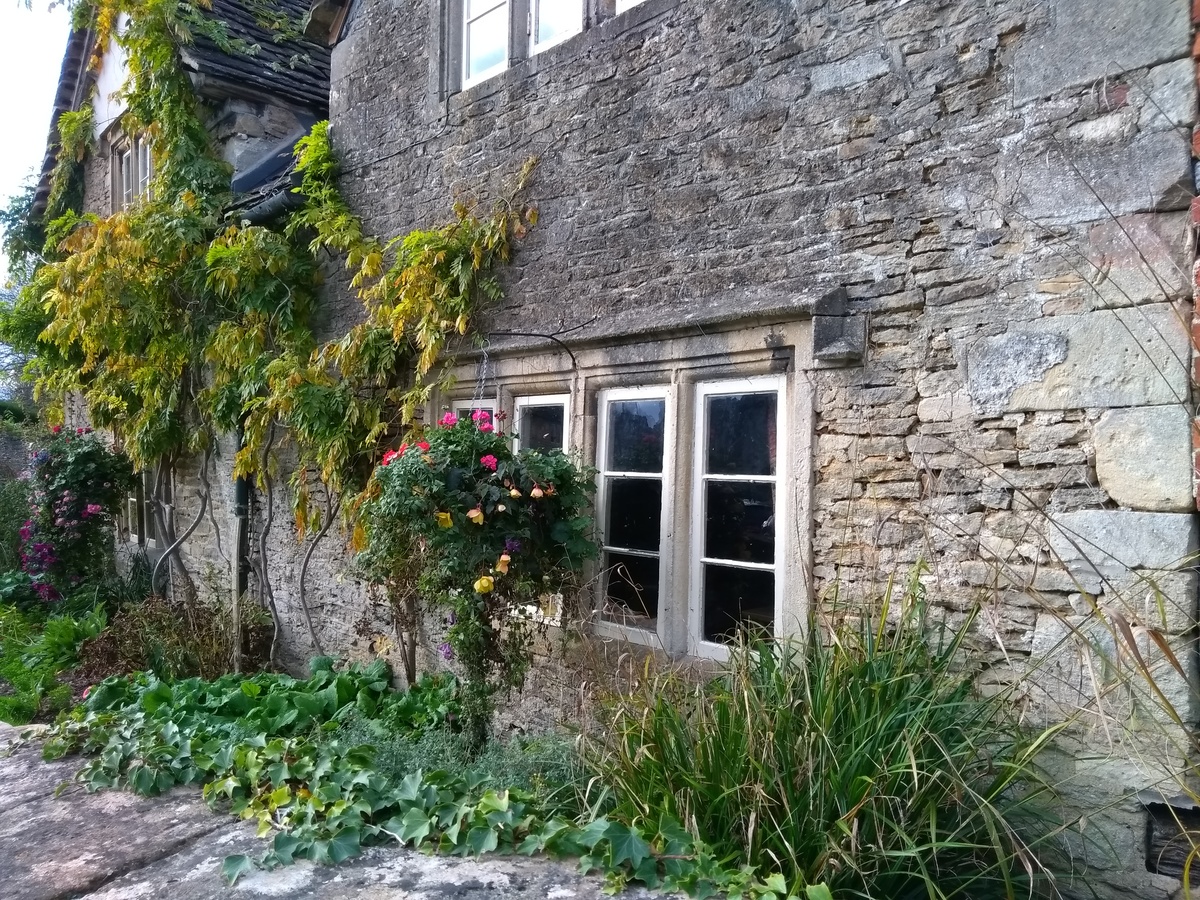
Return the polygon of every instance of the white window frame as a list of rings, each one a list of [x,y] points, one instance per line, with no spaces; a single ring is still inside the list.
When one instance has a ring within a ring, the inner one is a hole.
[[[597,420],[596,467],[597,489],[595,505],[602,566],[605,553],[611,552],[607,532],[608,478],[613,476],[661,480],[662,498],[658,556],[659,564],[658,613],[654,631],[597,616],[597,630],[601,633],[619,637],[630,642],[662,648],[667,642],[668,610],[664,608],[671,598],[667,590],[671,584],[668,571],[671,563],[671,535],[674,516],[675,466],[670,465],[676,440],[676,404],[675,389],[669,383],[628,388],[613,388],[599,392],[597,403]],[[645,473],[629,473],[608,469],[608,409],[612,402],[626,400],[657,400],[664,400],[663,468],[660,475]],[[599,605],[606,602],[608,571],[602,571]],[[646,552],[619,548],[613,551],[638,556]]]
[[[515,5],[512,0],[494,0],[491,6],[472,17],[469,13],[470,0],[461,0],[461,43],[460,52],[462,57],[461,68],[461,87],[465,89],[489,79],[507,70],[510,63],[513,28],[512,18]],[[504,44],[504,55],[502,60],[494,66],[473,75],[469,72],[470,60],[469,42],[472,23],[494,12],[500,7],[504,8],[507,25],[507,34]]]
[[[117,212],[130,209],[140,202],[153,199],[153,189],[154,167],[152,151],[148,141],[141,137],[118,137],[112,140],[111,154],[112,166],[112,211]]]
[[[727,379],[699,382],[694,385],[694,412],[691,435],[693,464],[691,492],[689,559],[690,573],[688,596],[688,651],[690,655],[726,660],[729,655],[728,645],[703,639],[704,595],[704,564],[709,563],[734,568],[772,572],[774,579],[773,634],[784,634],[784,608],[786,597],[786,545],[784,537],[791,526],[785,501],[786,475],[791,471],[788,451],[791,443],[788,428],[786,382],[785,376],[761,376],[741,379]],[[776,437],[775,474],[771,476],[711,475],[705,473],[706,462],[705,441],[709,398],[754,393],[776,393]],[[774,564],[739,562],[703,556],[706,531],[705,487],[709,480],[746,482],[755,484],[768,483],[774,487]]]
[[[565,453],[569,452],[571,445],[572,421],[572,414],[571,395],[567,393],[541,395],[527,394],[513,397],[513,406],[512,429],[516,436],[513,440],[513,452],[519,452],[522,448],[520,435],[521,415],[525,407],[562,406],[563,410],[563,441],[560,449]]]
[[[470,419],[474,411],[478,410],[487,411],[491,417],[490,421],[495,422],[498,405],[497,399],[491,398],[473,400],[468,398],[451,401],[451,410],[460,419]]]
[[[578,16],[575,29],[563,33],[547,41],[539,43],[537,39],[542,6],[549,0],[530,0],[530,9],[528,33],[530,56],[535,55],[560,44],[583,31],[586,11],[586,0],[571,0],[578,6]]]

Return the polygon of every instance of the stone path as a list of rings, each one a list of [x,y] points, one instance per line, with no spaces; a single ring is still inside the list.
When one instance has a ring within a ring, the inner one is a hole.
[[[500,855],[473,860],[430,856],[400,849],[375,848],[338,867],[321,867],[305,862],[271,872],[259,872],[230,887],[219,876],[223,858],[232,853],[261,854],[264,845],[249,824],[210,812],[195,789],[178,789],[163,798],[145,799],[120,790],[91,794],[70,780],[81,764],[77,758],[46,764],[37,745],[18,745],[11,755],[4,755],[20,732],[0,722],[0,896],[7,900],[56,900],[76,897],[91,900],[191,900],[268,897],[291,900],[479,900],[486,897],[510,900],[602,900],[601,881],[579,876],[569,864]],[[622,896],[632,900],[648,900],[649,892],[631,891]]]

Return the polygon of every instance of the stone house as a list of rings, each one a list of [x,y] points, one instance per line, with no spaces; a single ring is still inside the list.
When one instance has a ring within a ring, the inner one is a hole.
[[[1196,83],[1193,10],[1185,0],[787,0],[324,0],[314,8],[309,33],[331,45],[328,108],[346,196],[371,233],[390,236],[439,221],[456,191],[492,192],[531,155],[541,160],[530,192],[541,216],[502,275],[507,299],[489,314],[482,347],[458,355],[458,388],[434,399],[427,421],[443,409],[506,411],[525,442],[568,448],[596,467],[603,556],[586,630],[604,647],[649,646],[677,658],[722,656],[729,632],[742,621],[793,632],[837,599],[877,597],[890,577],[924,561],[927,596],[950,622],[981,603],[975,643],[984,682],[1007,683],[1026,672],[1029,715],[1084,714],[1061,777],[1113,854],[1093,861],[1093,887],[1111,896],[1170,897],[1180,886],[1168,861],[1145,849],[1169,819],[1162,767],[1133,736],[1107,736],[1098,723],[1103,711],[1138,724],[1128,698],[1097,689],[1098,656],[1118,654],[1112,613],[1127,621],[1185,722],[1195,722],[1196,529],[1192,421]],[[397,623],[357,580],[344,542],[330,538],[311,553],[307,592],[317,639],[327,653],[388,654]],[[253,497],[251,558],[265,549],[281,619],[282,661],[298,669],[315,649],[297,599],[305,555],[283,510]],[[522,701],[526,720],[572,716],[583,675],[552,653]],[[224,493],[188,551],[219,566],[238,554],[214,545],[222,522],[235,534],[236,500],[229,478],[213,477]],[[334,283],[326,299],[331,333],[353,321],[358,305]],[[1188,674],[1175,673],[1146,629],[1164,635]],[[189,516],[188,473],[177,473],[177,515]],[[296,100],[264,89],[284,109]],[[249,126],[229,126],[232,147]]]

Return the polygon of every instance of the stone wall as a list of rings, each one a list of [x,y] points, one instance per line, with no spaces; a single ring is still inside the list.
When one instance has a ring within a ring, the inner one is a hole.
[[[1189,9],[1182,0],[821,1],[649,0],[480,85],[444,97],[441,4],[396,0],[365,1],[333,58],[332,133],[345,167],[343,191],[370,231],[387,237],[441,221],[458,192],[492,192],[532,154],[541,159],[530,194],[542,217],[503,276],[508,299],[489,320],[493,353],[518,359],[545,351],[515,348],[506,335],[561,333],[580,347],[815,312],[849,335],[865,322],[865,359],[840,352],[800,373],[812,392],[812,602],[877,596],[889,576],[925,560],[928,595],[950,622],[982,603],[973,648],[987,679],[1006,684],[1040,661],[1028,690],[1031,715],[1101,712],[1132,713],[1135,697],[1095,690],[1096,675],[1075,643],[1081,633],[1112,655],[1122,639],[1106,609],[1138,629],[1156,628],[1192,673],[1196,536],[1191,467],[1192,130],[1197,116]],[[1096,861],[1096,885],[1116,896],[1166,897],[1179,883],[1147,872],[1142,852],[1146,813],[1132,793],[1154,783],[1159,763],[1138,762],[1133,747],[1094,753],[1104,733],[1081,731],[1079,752],[1063,761],[1063,778],[1085,782],[1095,830],[1113,841],[1116,859]],[[390,652],[392,619],[355,580],[341,537],[334,533],[314,552],[309,577],[309,610],[320,649],[351,656]],[[302,557],[280,487],[266,544],[287,665],[298,668],[316,648],[296,599]],[[572,706],[580,677],[554,663],[533,681],[537,720]],[[1174,674],[1155,644],[1142,649],[1186,720],[1196,720],[1187,678]],[[355,301],[333,289],[328,326],[331,335],[358,318]],[[826,317],[819,301],[839,288],[846,302]],[[259,532],[266,516],[262,494],[255,498]]]

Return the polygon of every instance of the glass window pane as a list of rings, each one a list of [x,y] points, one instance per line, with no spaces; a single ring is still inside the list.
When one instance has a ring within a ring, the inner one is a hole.
[[[776,458],[776,425],[777,393],[771,392],[708,397],[707,472],[711,474],[774,475]]]
[[[565,410],[562,404],[536,406],[528,405],[522,406],[517,431],[521,448],[545,451],[556,449],[564,449]]]
[[[770,564],[775,562],[775,518],[774,485],[739,482],[726,482],[712,481],[706,487],[705,530],[705,557]]]
[[[537,17],[536,44],[548,43],[577,32],[582,29],[582,0],[537,0]]]
[[[468,0],[467,7],[467,16],[468,20],[479,17],[482,13],[486,12],[500,5],[506,5],[507,0]]]
[[[703,640],[730,643],[740,629],[754,635],[769,636],[773,633],[774,611],[774,573],[767,571],[742,569],[710,564],[705,564],[704,583]]]
[[[602,611],[604,618],[624,625],[651,630],[656,630],[659,604],[659,559],[648,558],[616,553],[604,553],[606,599]]]
[[[506,3],[470,22],[466,26],[466,52],[467,66],[466,77],[470,79],[503,63],[507,56],[508,32],[508,12]]]
[[[663,467],[663,448],[665,413],[665,399],[614,401],[608,405],[608,469],[612,471],[645,472],[661,472]]]
[[[659,547],[662,509],[662,483],[660,479],[634,479],[610,478],[608,482],[606,544],[610,546],[649,551],[658,551]]]
[[[119,159],[122,199],[122,209],[130,206],[134,198],[134,190],[132,156],[131,152],[127,150],[120,154]]]

